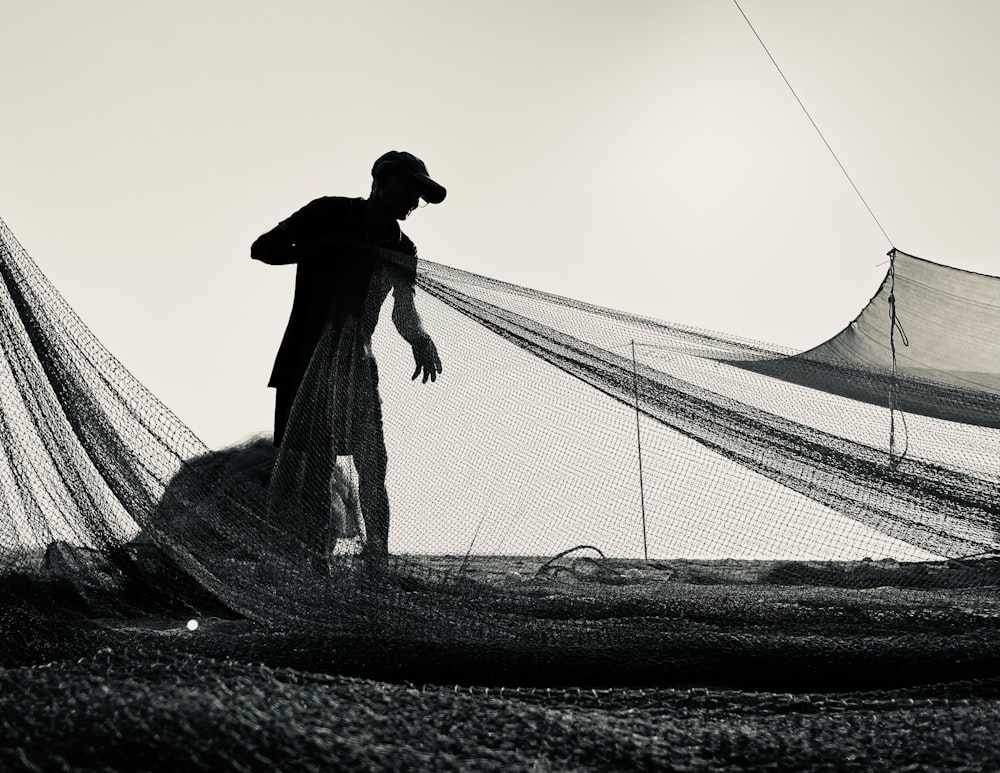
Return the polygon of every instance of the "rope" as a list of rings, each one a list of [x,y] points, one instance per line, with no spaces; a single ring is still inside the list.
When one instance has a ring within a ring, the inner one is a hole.
[[[890,265],[889,271],[890,283],[890,293],[888,298],[890,321],[890,337],[891,369],[889,391],[890,425],[889,436],[889,446],[890,468],[895,469],[905,456],[908,449],[908,433],[905,421],[905,415],[900,411],[900,415],[904,436],[904,444],[903,451],[898,457],[894,457],[895,447],[895,420],[898,384],[897,379],[897,360],[895,338],[897,330],[903,346],[908,346],[908,339],[897,314],[896,302],[894,292],[895,275],[894,271],[895,247],[889,251]]]
[[[739,4],[738,0],[734,0],[734,3],[790,91],[804,113],[866,209],[873,220],[891,247],[894,244],[872,210],[842,163],[823,134],[776,61]]]

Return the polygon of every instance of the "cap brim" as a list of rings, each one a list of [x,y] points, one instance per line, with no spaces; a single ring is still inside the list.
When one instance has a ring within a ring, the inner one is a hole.
[[[445,188],[427,176],[418,174],[413,176],[416,181],[421,185],[422,191],[421,197],[430,204],[440,204],[445,198],[447,193]]]

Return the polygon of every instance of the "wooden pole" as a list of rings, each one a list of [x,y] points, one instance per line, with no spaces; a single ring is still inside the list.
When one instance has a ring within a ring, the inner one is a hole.
[[[639,474],[640,497],[644,553],[644,557],[648,562],[648,550],[646,517],[644,495],[643,468],[641,439],[639,401],[638,394],[638,380],[635,341],[633,339],[631,345],[632,349],[634,384],[634,393],[636,420],[637,441]]]

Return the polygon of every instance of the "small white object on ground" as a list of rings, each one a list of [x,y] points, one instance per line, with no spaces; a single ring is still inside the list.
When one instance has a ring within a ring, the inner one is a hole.
[[[191,619],[187,622],[186,626],[189,631],[194,631],[198,628],[199,624],[198,619]]]
[[[515,571],[509,571],[505,576],[505,582],[508,584],[521,584],[523,581],[523,576],[519,572]]]
[[[634,580],[641,579],[643,575],[642,571],[637,568],[630,568],[625,571],[624,576],[629,580]]]

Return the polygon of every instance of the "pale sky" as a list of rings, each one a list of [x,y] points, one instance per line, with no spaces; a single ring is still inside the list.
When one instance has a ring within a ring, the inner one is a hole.
[[[210,446],[221,446],[271,427],[272,395],[265,385],[290,306],[294,270],[252,263],[247,252],[253,239],[317,195],[367,195],[372,160],[388,149],[410,150],[450,192],[443,205],[418,210],[404,227],[423,257],[498,278],[678,323],[805,349],[827,339],[849,322],[877,290],[890,244],[870,218],[731,0],[540,0],[385,2],[174,2],[1,0],[0,216],[100,340]],[[898,249],[955,266],[1000,275],[995,208],[1000,199],[1000,103],[994,93],[1000,69],[1000,4],[991,0],[741,0],[742,6]]]

